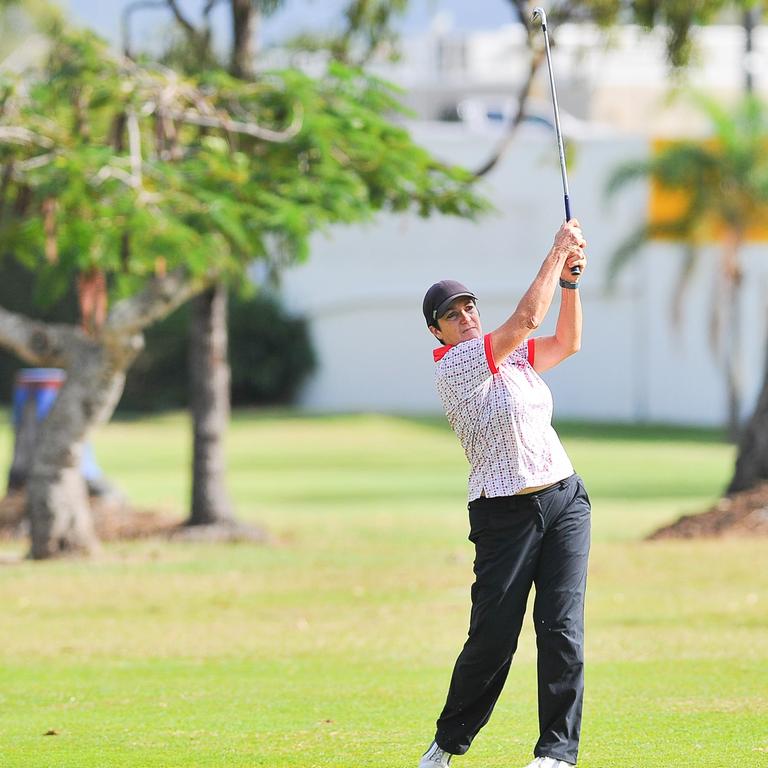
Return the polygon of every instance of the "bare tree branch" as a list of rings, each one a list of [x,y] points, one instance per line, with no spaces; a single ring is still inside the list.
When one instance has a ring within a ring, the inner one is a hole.
[[[246,135],[272,142],[279,143],[288,141],[294,137],[300,132],[303,122],[303,113],[298,103],[291,124],[282,131],[265,128],[253,122],[246,123],[232,120],[224,116],[220,117],[203,115],[193,110],[168,110],[167,114],[172,118],[190,124],[206,127],[220,128],[227,131]]]
[[[139,123],[136,114],[132,109],[127,112],[127,127],[129,142],[129,147],[131,162],[131,185],[137,189],[141,188],[142,184],[142,165],[141,142]]]
[[[180,268],[161,276],[157,276],[149,280],[144,288],[139,293],[116,302],[109,314],[104,329],[105,334],[123,336],[128,333],[132,334],[140,332],[149,325],[166,316],[194,296],[202,291],[216,280],[216,275],[193,277],[184,269]]]
[[[182,14],[176,0],[166,0],[168,6],[171,10],[178,23],[179,23],[190,36],[195,37],[199,36],[199,32],[195,26]]]
[[[21,314],[12,312],[0,307],[0,345],[11,351],[27,363],[38,366],[67,367],[67,349],[79,334],[78,330],[74,326],[46,323],[34,320]]]
[[[208,0],[205,5],[202,14],[206,21],[209,17],[213,9],[221,0]]]
[[[497,146],[493,154],[486,163],[474,172],[474,177],[481,177],[492,171],[508,150],[524,117],[528,99],[535,75],[544,57],[544,52],[540,50],[533,53],[530,63],[528,75],[518,95],[517,111],[504,136]]]
[[[133,54],[131,42],[131,18],[135,12],[143,10],[159,8],[168,9],[167,0],[135,0],[124,7],[121,16],[121,28],[122,46],[123,54],[129,58],[133,58]]]
[[[54,142],[47,137],[38,134],[26,128],[18,126],[0,126],[0,142],[20,144],[33,144],[45,148],[50,148],[54,146]]]
[[[22,179],[24,172],[42,167],[53,161],[57,156],[57,152],[50,152],[45,154],[39,155],[16,163],[14,171],[14,179]]]
[[[490,159],[473,173],[476,178],[484,176],[494,168],[507,152],[525,115],[525,110],[534,78],[544,58],[544,48],[535,48],[533,34],[528,22],[531,3],[527,0],[509,0],[517,16],[517,20],[525,30],[527,45],[531,53],[531,58],[527,77],[521,88],[517,98],[517,111],[509,126],[507,132],[499,143]],[[574,9],[567,4],[549,9],[548,17],[556,19],[558,24],[580,18],[579,9]],[[587,13],[584,18],[590,18]]]
[[[219,4],[221,0],[207,0],[202,12],[204,23],[202,34],[203,38],[203,43],[206,49],[210,48],[212,36],[212,28],[210,16],[215,6]]]

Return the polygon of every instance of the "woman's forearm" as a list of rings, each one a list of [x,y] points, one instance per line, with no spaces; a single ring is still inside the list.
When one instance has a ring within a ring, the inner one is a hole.
[[[538,328],[548,311],[552,301],[559,277],[568,254],[566,250],[553,247],[543,263],[536,277],[520,301],[512,317],[517,319],[517,324],[524,328],[529,332]]]
[[[508,320],[492,333],[491,337],[494,357],[497,363],[501,362],[541,324],[551,304],[559,277],[568,254],[567,250],[554,246],[543,262],[538,273]]]
[[[578,290],[563,288],[555,334],[558,344],[567,356],[580,350],[582,331],[582,309],[580,297]]]
[[[505,323],[491,334],[492,351],[497,364],[503,360],[535,330],[540,326],[550,307],[558,282],[567,264],[583,263],[583,248],[585,244],[579,224],[575,219],[564,224],[557,233],[552,247],[543,262],[536,276],[518,304],[515,310]],[[580,338],[580,319],[578,334]],[[570,318],[575,317],[573,310]]]

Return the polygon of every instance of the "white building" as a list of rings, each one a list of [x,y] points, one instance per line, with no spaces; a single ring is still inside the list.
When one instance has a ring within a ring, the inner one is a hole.
[[[696,44],[691,67],[673,75],[666,61],[665,28],[649,32],[635,25],[623,25],[607,31],[590,24],[567,24],[551,31],[556,44],[552,50],[561,108],[578,119],[609,126],[616,132],[633,135],[687,135],[703,128],[697,113],[683,100],[670,103],[669,94],[677,85],[700,90],[718,99],[731,99],[743,92],[746,68],[751,69],[756,90],[768,97],[768,26],[757,27],[753,33],[753,54],[745,56],[745,31],[739,24],[724,24],[699,28],[692,33]],[[529,57],[524,31],[520,24],[510,24],[499,29],[469,33],[453,28],[449,17],[437,13],[429,31],[402,41],[402,57],[398,63],[380,63],[373,68],[376,73],[406,89],[404,100],[422,120],[437,120],[456,114],[456,106],[468,98],[479,99],[493,105],[516,97],[528,73]],[[270,67],[293,63],[319,73],[325,64],[317,55],[290,54],[275,48],[269,55]],[[542,65],[532,90],[532,99],[538,107],[550,104],[546,67]]]
[[[582,351],[545,376],[553,391],[558,418],[720,425],[726,421],[726,393],[721,364],[709,347],[709,308],[717,277],[715,244],[704,253],[704,263],[689,288],[682,327],[675,331],[670,320],[671,300],[682,249],[672,243],[649,244],[621,275],[615,293],[606,294],[607,268],[612,251],[647,214],[649,188],[641,183],[610,203],[603,196],[607,177],[619,163],[648,154],[653,136],[701,133],[705,127],[685,102],[669,105],[670,77],[664,58],[663,32],[649,35],[634,27],[619,28],[608,41],[596,28],[575,26],[559,28],[554,59],[560,105],[588,127],[571,145],[577,158],[569,174],[572,208],[589,241],[590,264],[582,286],[586,325]],[[425,221],[412,217],[381,216],[371,225],[334,230],[329,237],[316,237],[310,262],[285,274],[284,295],[290,308],[309,317],[320,368],[303,393],[302,406],[316,411],[438,412],[440,407],[433,385],[432,341],[420,312],[423,294],[432,281],[457,278],[477,292],[485,330],[492,330],[508,316],[533,277],[563,217],[561,184],[554,135],[546,129],[521,130],[511,150],[482,185],[498,211],[476,223],[438,217]],[[467,98],[499,103],[515,94],[527,66],[521,27],[512,25],[499,31],[458,36],[438,23],[424,38],[406,42],[403,64],[382,69],[381,74],[407,87],[407,101],[424,116],[437,116]],[[745,415],[752,409],[762,379],[768,316],[768,252],[764,243],[746,248],[742,327]],[[742,90],[744,77],[744,30],[737,26],[700,29],[698,63],[689,73],[691,85],[719,97],[733,97]],[[500,136],[486,127],[425,121],[411,126],[415,138],[442,159],[477,169],[492,152]],[[755,30],[755,54],[751,61],[758,90],[768,85],[768,28]],[[548,102],[549,94],[544,70],[533,97]],[[551,333],[558,308],[555,302],[542,333]]]
[[[373,224],[334,230],[330,236],[315,238],[309,263],[286,272],[283,293],[290,309],[308,315],[320,367],[303,393],[302,406],[315,411],[437,412],[440,406],[433,388],[432,336],[427,332],[421,311],[422,296],[431,283],[444,278],[460,279],[477,293],[485,330],[492,330],[507,317],[532,279],[563,217],[561,183],[553,136],[544,132],[522,136],[483,186],[498,211],[475,223],[439,217],[426,221],[413,217],[382,216]],[[704,252],[705,263],[691,284],[682,326],[674,332],[670,319],[670,301],[681,256],[680,246],[654,242],[622,273],[615,293],[606,295],[607,266],[612,251],[647,213],[648,186],[640,183],[609,204],[604,197],[605,178],[617,164],[649,152],[646,138],[580,141],[575,164],[569,176],[572,205],[588,240],[589,266],[582,284],[585,326],[582,352],[544,376],[553,390],[558,418],[721,425],[726,420],[726,398],[723,373],[708,347],[708,313],[716,276],[716,247]],[[768,260],[765,245],[754,244],[745,250],[743,337],[746,411],[753,405],[762,377],[768,314]],[[414,136],[440,156],[473,168],[492,150],[492,138],[470,134],[461,125],[414,125]],[[558,306],[554,305],[542,334],[551,333]]]
[[[665,41],[668,31],[660,28],[651,33],[631,24],[607,31],[585,24],[570,24],[553,31],[557,43],[552,52],[561,108],[583,120],[610,125],[615,131],[634,135],[689,134],[696,115],[684,101],[669,103],[670,88],[680,85],[703,91],[716,98],[728,99],[743,93],[746,67],[752,71],[756,89],[768,96],[768,27],[758,27],[753,34],[753,54],[745,57],[745,31],[740,25],[720,25],[701,28],[693,32],[696,46],[691,67],[680,73],[672,74],[665,58]],[[456,104],[469,97],[498,101],[515,97],[527,75],[529,58],[523,28],[515,23],[499,30],[460,34],[437,22],[427,34],[405,42],[402,62],[379,67],[380,74],[407,88],[406,101],[424,119],[438,119],[455,109]],[[546,67],[542,65],[532,91],[533,101],[550,103]]]

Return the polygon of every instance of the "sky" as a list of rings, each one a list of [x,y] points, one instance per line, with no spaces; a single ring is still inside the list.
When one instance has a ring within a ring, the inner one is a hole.
[[[503,0],[411,0],[411,7],[403,23],[403,33],[412,34],[426,30],[437,13],[452,21],[455,28],[465,30],[494,29],[512,21],[511,4]],[[339,19],[347,0],[287,0],[283,9],[265,22],[263,29],[263,42],[268,44],[293,36],[302,31],[313,31],[331,28]],[[76,23],[90,26],[115,44],[120,44],[120,13],[127,4],[127,0],[60,0],[60,4],[69,10],[71,17]],[[155,35],[169,16],[164,10],[146,10],[136,15],[136,35]],[[192,15],[203,4],[203,0],[180,0],[180,6]],[[228,28],[223,3],[218,14],[217,25],[222,31]]]

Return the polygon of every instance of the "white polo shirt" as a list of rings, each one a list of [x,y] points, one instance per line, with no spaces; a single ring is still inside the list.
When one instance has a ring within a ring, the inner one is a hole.
[[[493,358],[490,334],[481,339],[472,339],[454,346],[445,346],[434,350],[437,389],[450,424],[462,444],[470,466],[468,497],[471,501],[481,496],[494,497],[516,494],[526,488],[555,483],[571,475],[574,470],[551,423],[553,404],[550,390],[532,367],[535,348],[535,339],[519,345],[498,367]]]

